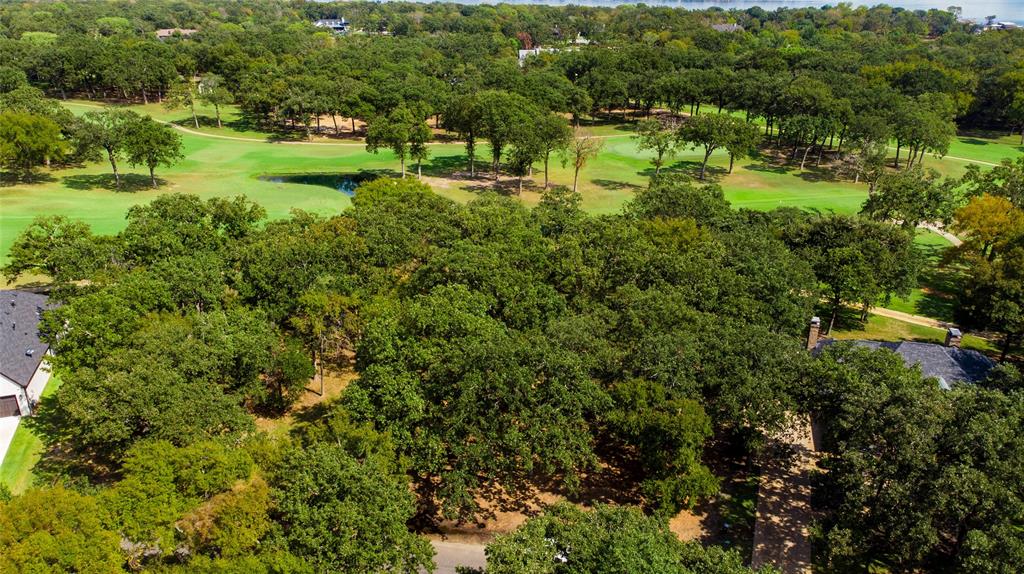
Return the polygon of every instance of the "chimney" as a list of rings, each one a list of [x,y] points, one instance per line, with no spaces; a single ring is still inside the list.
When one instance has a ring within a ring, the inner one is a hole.
[[[961,345],[961,341],[962,335],[960,330],[952,327],[947,329],[945,340],[945,346],[959,348]]]
[[[807,350],[811,351],[815,349],[818,342],[820,331],[821,321],[819,317],[816,316],[811,318],[809,329],[807,344]]]

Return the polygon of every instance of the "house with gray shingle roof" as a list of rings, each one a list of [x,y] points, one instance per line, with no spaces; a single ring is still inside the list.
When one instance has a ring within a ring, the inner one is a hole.
[[[995,364],[989,357],[977,351],[960,349],[962,334],[957,328],[948,328],[944,344],[928,343],[908,341],[896,342],[886,342],[866,340],[850,340],[845,342],[872,349],[885,349],[900,355],[908,367],[919,366],[924,376],[937,379],[941,388],[950,389],[953,384],[960,383],[975,384],[985,379]],[[808,348],[815,355],[819,354],[824,348],[837,342],[833,339],[819,339],[820,319],[816,317],[811,320],[808,342]]]
[[[43,364],[45,356],[49,349],[47,344],[41,340],[39,330],[41,314],[48,307],[48,299],[45,295],[19,290],[0,290],[0,417],[18,416],[30,414],[49,378],[49,372]]]

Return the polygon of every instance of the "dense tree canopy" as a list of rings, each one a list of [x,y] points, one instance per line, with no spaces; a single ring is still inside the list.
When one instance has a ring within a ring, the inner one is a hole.
[[[821,560],[836,572],[948,570],[1010,573],[1022,562],[1021,387],[1019,371],[1008,365],[978,386],[943,391],[894,356],[837,345],[816,360],[802,347],[805,325],[824,296],[834,322],[845,304],[867,309],[915,287],[920,258],[912,236],[917,224],[948,220],[965,241],[948,259],[966,270],[955,301],[958,322],[1001,334],[1006,351],[1024,337],[1024,161],[1018,159],[947,182],[920,167],[924,156],[946,154],[957,126],[1024,128],[1024,32],[977,32],[949,11],[850,7],[689,11],[632,4],[611,8],[446,4],[117,0],[0,4],[0,160],[9,172],[105,160],[119,189],[125,164],[156,171],[181,159],[181,142],[174,129],[115,105],[74,117],[57,97],[187,107],[194,128],[202,128],[198,105],[238,106],[240,123],[291,137],[363,137],[370,152],[391,151],[402,165],[428,160],[431,140],[458,138],[473,178],[479,154],[489,156],[489,177],[526,177],[543,164],[545,189],[534,208],[508,196],[482,192],[463,204],[440,197],[420,180],[382,177],[362,184],[345,211],[268,220],[266,210],[245,199],[168,194],[130,208],[123,231],[104,235],[69,217],[40,217],[15,239],[3,274],[12,282],[31,274],[49,279],[54,308],[44,312],[42,329],[62,384],[28,423],[44,439],[48,486],[13,497],[0,491],[0,570],[108,572],[414,572],[431,567],[431,546],[409,528],[445,519],[480,520],[489,504],[548,488],[572,498],[592,482],[618,475],[639,507],[557,505],[489,546],[489,572],[746,572],[739,554],[680,542],[666,529],[666,517],[710,498],[722,485],[708,447],[747,455],[798,412],[823,421],[826,441],[821,493]],[[733,210],[707,164],[717,150],[734,160],[760,153],[867,182],[872,192],[860,216]],[[585,117],[636,118],[636,143],[652,155],[655,176],[617,213],[585,214],[575,182],[606,140],[578,128]],[[293,407],[338,371],[347,369],[339,399],[297,410]],[[703,151],[698,182],[667,164],[679,145]],[[572,190],[548,185],[551,155],[575,172]],[[311,24],[317,17],[349,18],[355,31],[337,36]],[[708,26],[728,21],[744,26],[730,34]],[[544,48],[518,61],[517,49]]]

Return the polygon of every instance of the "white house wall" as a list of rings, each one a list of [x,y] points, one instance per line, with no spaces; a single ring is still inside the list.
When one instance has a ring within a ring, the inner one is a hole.
[[[22,387],[4,376],[0,375],[0,397],[13,396],[18,397],[19,408],[23,414],[30,412],[30,406],[26,396],[25,391]],[[49,375],[47,371],[46,375],[47,379]],[[41,371],[39,368],[36,372]]]
[[[33,375],[26,389],[27,397],[31,404],[36,404],[39,400],[46,385],[50,378],[51,373],[48,361],[44,359]]]

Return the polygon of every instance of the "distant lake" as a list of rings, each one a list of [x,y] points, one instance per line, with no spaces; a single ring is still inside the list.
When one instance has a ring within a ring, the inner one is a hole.
[[[962,8],[962,17],[974,19],[983,23],[985,17],[995,14],[997,21],[1014,21],[1024,23],[1024,0],[977,0],[970,2],[959,0],[896,0],[885,4],[910,10],[944,9],[958,5]],[[689,9],[705,9],[715,7],[744,10],[756,6],[771,12],[780,7],[801,8],[839,4],[835,2],[788,0],[762,0],[758,1],[736,0],[644,0],[644,4],[655,6],[665,6]],[[577,5],[607,7],[640,2],[625,2],[614,0],[502,0],[506,3],[519,4],[535,4],[556,6]],[[452,0],[462,4],[498,4],[499,0]],[[874,6],[884,2],[863,2],[851,1],[854,6]]]

